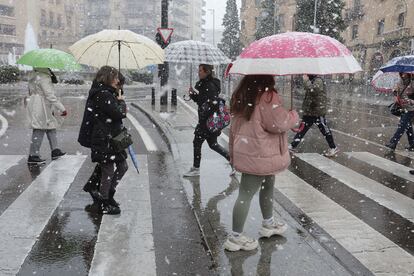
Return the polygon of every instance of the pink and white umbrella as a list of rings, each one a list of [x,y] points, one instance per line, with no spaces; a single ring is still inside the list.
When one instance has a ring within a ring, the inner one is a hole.
[[[229,71],[230,74],[255,75],[257,74],[274,75],[285,75],[308,74],[324,75],[333,74],[349,74],[358,72],[362,70],[360,66],[351,53],[342,43],[328,36],[318,34],[298,32],[289,32],[263,38],[263,39],[254,42],[244,49],[236,61],[234,62]]]
[[[371,83],[371,84],[375,89],[376,91],[386,93],[391,93],[401,80],[401,79],[398,72],[389,72],[385,73],[381,71],[378,71],[373,77]]]

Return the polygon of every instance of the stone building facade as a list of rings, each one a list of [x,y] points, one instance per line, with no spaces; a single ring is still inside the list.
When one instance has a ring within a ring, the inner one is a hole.
[[[395,56],[414,53],[414,0],[345,0],[346,7],[343,12],[343,16],[348,26],[346,30],[341,34],[348,48],[352,51],[364,70],[364,72],[356,76],[369,78],[377,71],[380,66]],[[254,40],[254,34],[256,27],[256,20],[257,16],[260,12],[260,1],[252,0],[243,0],[241,11],[242,17],[242,39],[245,46]],[[275,0],[276,6],[276,14],[275,19],[279,21],[281,32],[285,32],[295,30],[296,4],[296,0]]]

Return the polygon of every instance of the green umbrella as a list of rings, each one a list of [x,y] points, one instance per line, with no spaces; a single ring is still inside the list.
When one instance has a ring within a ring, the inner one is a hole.
[[[78,70],[82,67],[77,63],[75,59],[72,55],[62,51],[55,49],[36,49],[31,51],[30,51],[23,55],[17,62],[17,64],[28,65],[33,67],[46,68],[51,68],[65,70]]]

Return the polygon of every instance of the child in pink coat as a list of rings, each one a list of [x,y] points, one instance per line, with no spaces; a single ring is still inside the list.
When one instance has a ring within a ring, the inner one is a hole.
[[[286,224],[273,220],[273,197],[274,175],[288,168],[290,164],[290,158],[288,147],[287,131],[295,126],[299,122],[299,117],[296,111],[289,111],[284,108],[276,91],[274,77],[265,75],[252,75],[245,76],[233,94],[231,104],[232,122],[230,132],[229,148],[231,161],[236,170],[242,172],[239,194],[233,210],[233,232],[228,238],[224,245],[225,249],[230,251],[247,250],[257,249],[258,244],[257,240],[249,238],[242,234],[249,209],[251,200],[256,192],[260,189],[260,205],[264,221],[259,232],[261,237],[270,237],[277,234],[282,234],[287,228]]]

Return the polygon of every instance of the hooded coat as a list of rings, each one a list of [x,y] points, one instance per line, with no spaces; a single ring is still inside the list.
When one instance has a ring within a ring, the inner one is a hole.
[[[36,129],[41,129],[45,130],[50,129],[55,129],[61,126],[63,122],[63,117],[59,115],[66,109],[58,99],[54,93],[54,89],[49,71],[47,68],[35,68],[28,84],[29,90],[29,97],[27,103],[27,110],[31,128]]]
[[[123,127],[122,119],[126,118],[127,109],[126,104],[123,100],[116,99],[118,94],[116,88],[99,83],[94,82],[89,93],[79,134],[78,141],[81,145],[91,148],[91,154],[92,162],[120,162],[126,159],[127,155],[126,151],[116,152],[112,147],[110,143],[110,139],[118,135],[122,131]]]

